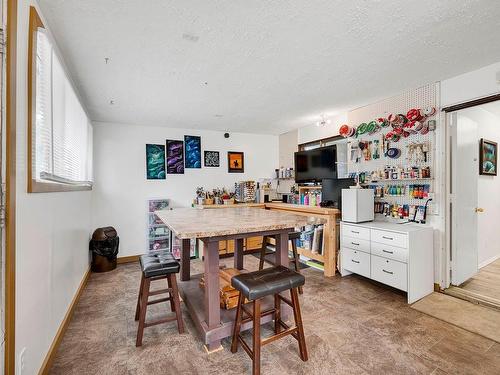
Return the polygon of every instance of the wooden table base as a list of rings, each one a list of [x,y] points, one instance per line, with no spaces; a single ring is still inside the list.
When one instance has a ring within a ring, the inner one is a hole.
[[[191,276],[191,280],[179,282],[179,292],[196,327],[200,333],[207,352],[212,353],[221,349],[221,340],[227,337],[231,337],[236,311],[236,309],[227,310],[223,309],[220,310],[220,322],[217,326],[210,329],[205,321],[204,291],[199,285],[202,274]],[[262,309],[264,310],[274,306],[274,301],[272,295],[268,298],[265,298],[262,303]],[[288,305],[282,303],[282,319],[285,320],[291,316],[291,310]],[[272,321],[272,314],[262,318],[261,324],[265,324]],[[247,330],[252,328],[252,323],[249,322],[242,325],[241,331]]]

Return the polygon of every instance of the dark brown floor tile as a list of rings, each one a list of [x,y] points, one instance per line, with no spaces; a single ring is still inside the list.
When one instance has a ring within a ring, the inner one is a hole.
[[[409,308],[405,294],[358,276],[324,278],[320,271],[310,268],[302,270],[306,278],[305,292],[300,299],[310,361],[304,362],[299,359],[297,342],[291,336],[263,347],[261,367],[263,374],[281,375],[300,374],[420,374],[489,373],[499,367],[500,346],[485,338],[468,332]],[[137,324],[134,319],[140,276],[139,264],[124,264],[111,273],[92,274],[88,286],[84,291],[56,356],[51,374],[129,374],[221,374],[225,375],[251,373],[251,360],[241,347],[236,355],[229,352],[230,339],[223,339],[223,350],[209,355],[205,351],[201,340],[183,304],[182,309],[186,333],[178,335],[176,322],[145,328],[142,348],[135,348]],[[170,313],[169,304],[150,305],[147,318],[153,318]],[[252,256],[245,256],[245,268],[252,270],[257,269],[258,259]],[[193,274],[203,270],[202,261],[192,261]],[[272,325],[268,324],[262,328],[263,336],[272,333]],[[232,267],[233,259],[222,259],[222,264]],[[250,331],[243,334],[250,344]],[[470,357],[477,358],[466,363]]]

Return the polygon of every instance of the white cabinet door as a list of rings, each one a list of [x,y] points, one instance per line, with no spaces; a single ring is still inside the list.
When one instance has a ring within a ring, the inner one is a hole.
[[[449,115],[451,135],[451,200],[452,204],[451,221],[452,284],[459,285],[466,281],[478,272],[477,223],[477,215],[476,211],[478,199],[478,183],[479,163],[478,159],[479,153],[478,124],[460,112],[456,112]]]

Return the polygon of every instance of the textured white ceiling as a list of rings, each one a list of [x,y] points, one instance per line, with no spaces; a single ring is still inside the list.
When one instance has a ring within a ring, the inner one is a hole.
[[[40,5],[93,120],[140,124],[277,134],[315,122],[321,113],[332,115],[397,93],[402,90],[453,76],[500,60],[500,1],[496,0],[371,0],[332,1],[308,0],[273,1],[255,0],[177,0],[39,0]],[[111,59],[106,65],[105,56]]]

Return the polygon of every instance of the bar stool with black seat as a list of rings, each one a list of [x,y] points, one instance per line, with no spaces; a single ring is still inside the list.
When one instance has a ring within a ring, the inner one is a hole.
[[[301,315],[297,288],[305,283],[304,276],[284,266],[275,266],[270,268],[237,275],[231,278],[231,285],[239,292],[235,323],[233,331],[231,352],[236,354],[239,342],[252,360],[252,375],[260,375],[260,359],[261,347],[278,339],[291,335],[298,341],[300,357],[303,361],[307,361],[308,357]],[[262,317],[270,314],[274,314],[274,335],[261,340],[260,333],[260,321]],[[281,320],[281,300],[292,307],[296,326],[291,327]],[[252,350],[240,334],[241,325],[253,320],[253,331]],[[263,297],[274,295],[274,307],[261,312],[261,304]],[[253,310],[249,311],[245,305],[245,297],[253,304]],[[279,293],[290,290],[291,300]],[[243,318],[243,312],[248,316]]]
[[[135,319],[139,321],[137,336],[136,341],[136,346],[142,346],[142,341],[144,328],[176,320],[179,333],[184,333],[184,326],[181,313],[179,296],[176,279],[176,273],[179,273],[180,265],[170,252],[160,252],[143,255],[140,258],[140,264],[142,273],[139,293],[136,310]],[[165,318],[150,322],[146,322],[146,316],[147,306],[150,305],[170,301],[171,311],[175,313],[175,316]],[[150,291],[151,281],[167,279],[168,288],[158,290]],[[168,293],[168,297],[160,298],[150,301],[148,297]]]
[[[299,257],[297,249],[296,240],[300,238],[301,232],[290,232],[289,235],[289,240],[292,246],[292,258],[290,258],[290,263],[292,263],[296,272],[300,273],[300,266]],[[267,251],[267,239],[272,236],[264,236],[260,253],[259,270],[262,270],[264,266],[264,262],[266,261],[274,265],[275,264],[265,259]],[[301,285],[298,289],[300,294],[303,294],[303,289]]]

